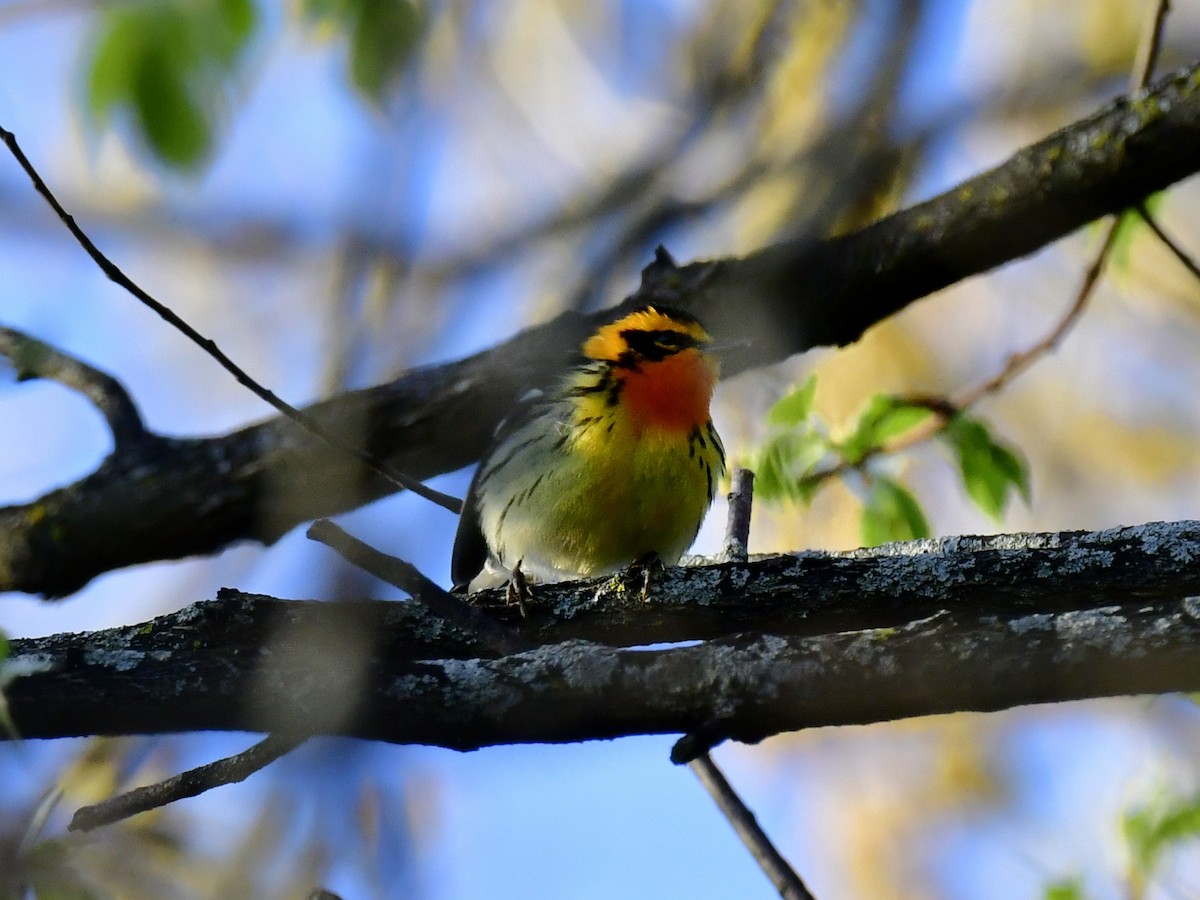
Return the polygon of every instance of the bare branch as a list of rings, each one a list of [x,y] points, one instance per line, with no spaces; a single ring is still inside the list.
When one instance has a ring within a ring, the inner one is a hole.
[[[749,808],[733,788],[705,749],[693,756],[688,763],[761,868],[785,900],[814,900],[802,880],[774,845]],[[724,558],[736,562],[746,562],[753,494],[753,471],[739,467],[733,471],[726,535]]]
[[[1171,8],[1170,0],[1158,0],[1152,14],[1151,23],[1145,32],[1131,78],[1131,90],[1148,85],[1153,78],[1157,65],[1165,33],[1166,20]]]
[[[124,387],[113,377],[43,342],[10,328],[0,327],[0,353],[12,362],[17,372],[18,379],[41,378],[55,381],[80,393],[93,403],[107,421],[116,449],[121,450],[135,445],[149,437],[136,405]]]
[[[1009,357],[1002,369],[986,381],[964,392],[951,403],[956,409],[967,409],[986,397],[999,391],[1047,354],[1054,350],[1082,315],[1103,271],[1120,229],[1122,217],[1118,215],[1108,226],[1104,240],[1086,270],[1079,288],[1068,310],[1047,334],[1031,346]],[[949,420],[943,417],[939,426],[944,426]]]
[[[738,466],[732,473],[727,524],[722,558],[727,561],[744,562],[748,559],[748,547],[753,501],[754,474],[751,470]]]
[[[296,748],[305,738],[270,735],[241,753],[186,771],[164,781],[135,789],[97,804],[83,807],[76,812],[68,827],[69,831],[89,831],[180,800],[196,796],[215,787],[240,782]]]
[[[63,208],[20,147],[14,134],[0,127],[0,138],[29,177],[35,189],[47,202],[83,249],[111,281],[124,289],[203,350],[242,385],[279,412],[331,445],[345,452],[399,488],[406,488],[456,514],[462,508],[458,499],[427,487],[419,481],[393,469],[359,446],[348,442],[338,434],[322,427],[319,421],[286,402],[256,381],[221,350],[214,341],[203,336],[171,309],[156,299],[132,280],[98,248],[70,214]]]
[[[1082,315],[1102,274],[1127,212],[1121,212],[1110,222],[1104,239],[1087,270],[1073,302],[1066,313],[1044,338],[1025,350],[1010,357],[1001,371],[995,376],[977,387],[962,394],[954,403],[959,409],[966,409],[985,397],[1000,390],[1043,357],[1054,350]],[[1146,88],[1151,81],[1158,57],[1170,3],[1166,0],[1159,0],[1131,77],[1130,93]],[[943,419],[943,425],[949,420]]]
[[[720,770],[706,752],[690,765],[744,843],[784,900],[814,900],[813,896],[791,866],[773,845],[753,814],[742,802]]]
[[[751,342],[723,360],[726,372],[733,373],[821,345],[850,343],[867,328],[933,291],[1034,251],[1100,216],[1121,211],[1200,169],[1200,66],[1199,62],[1013,155],[1007,162],[938,196],[852,233],[826,240],[798,239],[737,259],[694,263],[669,272],[650,271],[627,303],[666,302],[694,311],[719,337]],[[277,419],[222,437],[173,442],[151,459],[114,459],[84,480],[25,505],[0,509],[0,589],[57,595],[74,591],[100,572],[147,560],[211,552],[240,539],[271,541],[296,524],[359,505],[394,490],[389,483],[339,459],[288,423]],[[555,376],[599,318],[568,314],[482,354],[455,363],[415,370],[387,385],[347,394],[305,410],[328,431],[363,435],[366,450],[417,479],[456,469],[478,458],[499,418],[525,390]],[[275,495],[268,490],[289,472],[306,474]]]
[[[498,654],[514,653],[529,649],[534,645],[530,640],[500,623],[486,613],[443,589],[409,563],[382,553],[354,538],[328,520],[320,520],[308,528],[308,537],[328,546],[354,565],[385,581],[406,591],[415,600],[451,624],[473,635]]]
[[[559,642],[496,659],[471,655],[479,640],[442,623],[419,635],[419,619],[401,603],[322,604],[272,601],[232,593],[144,625],[87,634],[11,641],[11,659],[36,661],[47,670],[15,680],[6,691],[12,717],[23,738],[210,729],[345,734],[379,740],[470,749],[498,743],[575,741],[647,733],[691,733],[753,742],[784,730],[1111,695],[1200,689],[1200,570],[1200,523],[1184,522],[1081,534],[1021,535],[914,542],[864,551],[671,570],[654,582],[655,596],[637,604],[603,582],[565,585],[541,600],[563,606],[561,616],[534,615],[516,625],[530,640]],[[701,638],[707,643],[646,650],[607,646],[602,640],[633,646]],[[356,652],[327,645],[350,630],[365,635]],[[330,685],[353,669],[352,691],[331,696]],[[280,634],[304,632],[307,642],[282,647]]]
[[[1137,210],[1139,215],[1155,235],[1187,270],[1191,274],[1200,280],[1200,267],[1188,252],[1182,248],[1162,227],[1155,216],[1151,213],[1144,203],[1138,205]]]

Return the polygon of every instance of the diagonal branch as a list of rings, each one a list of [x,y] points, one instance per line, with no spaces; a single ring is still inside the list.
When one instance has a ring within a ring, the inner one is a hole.
[[[193,797],[219,786],[240,782],[290,752],[303,742],[304,737],[270,735],[246,750],[233,756],[191,769],[160,782],[131,790],[102,802],[77,809],[68,827],[68,831],[89,831],[162,806],[178,800]]]
[[[766,836],[753,813],[744,805],[723,774],[715,765],[706,752],[689,764],[704,786],[714,798],[723,813],[778,891],[783,900],[815,900],[806,886],[787,861]]]
[[[124,289],[204,351],[243,386],[279,412],[331,445],[358,459],[362,464],[399,488],[406,488],[453,512],[459,512],[462,506],[457,499],[428,488],[419,481],[392,469],[356,444],[347,441],[339,434],[323,428],[319,422],[260,384],[221,350],[213,340],[206,338],[171,309],[151,295],[131,279],[99,249],[71,215],[64,209],[20,147],[14,134],[0,127],[0,142],[4,143],[31,181],[36,191],[44,198],[86,253],[109,279]]]
[[[1156,218],[1149,210],[1145,203],[1141,203],[1136,210],[1138,214],[1159,240],[1185,269],[1195,278],[1200,279],[1200,267],[1190,254],[1181,247],[1179,243],[1166,232]]]
[[[1200,171],[1200,63],[1194,63],[1130,97],[1123,97],[932,200],[897,212],[861,230],[831,239],[799,238],[738,258],[696,263],[672,270],[651,266],[629,302],[670,302],[695,311],[720,337],[750,341],[726,359],[727,374],[763,365],[816,346],[853,342],[869,327],[934,291],[1033,252],[1095,219],[1133,206],[1146,196]],[[59,595],[74,591],[101,572],[138,562],[213,552],[237,540],[271,541],[301,522],[358,506],[394,490],[388,482],[340,459],[290,422],[274,419],[225,436],[167,443],[151,460],[111,457],[91,476],[30,503],[0,509],[0,589]],[[360,435],[362,447],[419,480],[466,465],[478,457],[498,420],[522,392],[554,376],[593,325],[595,317],[568,314],[459,363],[415,369],[389,384],[340,396],[308,408],[305,413],[334,433]]]

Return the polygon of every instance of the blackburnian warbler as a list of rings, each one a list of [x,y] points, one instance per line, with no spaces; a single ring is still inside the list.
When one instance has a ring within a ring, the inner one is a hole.
[[[718,372],[709,334],[691,314],[660,306],[643,306],[598,329],[582,346],[582,358],[549,393],[535,393],[499,427],[496,440],[475,474],[461,516],[453,552],[452,576],[456,586],[476,589],[501,583],[515,569],[539,582],[614,573],[636,561],[656,556],[664,565],[674,565],[693,542],[725,469],[724,451],[708,411]]]

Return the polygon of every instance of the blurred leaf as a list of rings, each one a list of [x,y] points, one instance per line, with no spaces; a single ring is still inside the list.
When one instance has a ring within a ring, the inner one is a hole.
[[[5,691],[11,678],[4,678],[7,662],[11,648],[9,640],[6,634],[0,630],[0,735],[11,740],[18,739],[19,735],[12,720]]]
[[[222,58],[229,64],[233,64],[252,38],[257,21],[257,10],[252,0],[216,0],[214,23],[216,33],[213,39],[213,45],[222,51]]]
[[[959,414],[939,436],[955,451],[963,482],[969,496],[988,515],[994,519],[1000,519],[1011,488],[1015,487],[1028,503],[1030,493],[1027,467],[1023,459],[1013,450],[995,440],[981,421]]]
[[[768,420],[770,424],[783,427],[798,425],[806,420],[810,414],[817,384],[817,375],[813,372],[803,384],[783,397],[772,406],[768,412]]]
[[[54,900],[102,900],[109,894],[98,889],[84,873],[80,872],[76,862],[75,846],[65,839],[51,839],[39,842],[31,848],[23,861],[24,874],[32,891],[32,896]]]
[[[1116,233],[1109,255],[1109,262],[1114,268],[1124,272],[1128,270],[1131,258],[1131,248],[1138,234],[1149,228],[1140,215],[1134,209],[1124,211],[1118,220]],[[1165,192],[1159,192],[1148,197],[1145,202],[1147,210],[1156,214],[1161,207],[1165,196]]]
[[[900,398],[884,395],[875,395],[869,401],[866,408],[859,418],[850,437],[838,445],[838,449],[850,465],[857,465],[866,455],[879,449],[889,440],[906,432],[927,419],[932,414],[928,408],[911,404]]]
[[[400,0],[361,0],[363,11],[351,36],[351,71],[354,84],[375,102],[381,101],[389,89],[399,78],[420,36],[422,22],[421,17],[411,3]]]
[[[1131,854],[1135,872],[1143,878],[1149,877],[1155,869],[1162,854],[1183,841],[1200,837],[1200,795],[1189,798],[1166,798],[1159,805],[1146,807],[1127,814],[1123,821],[1123,832]]]
[[[302,0],[300,8],[301,15],[313,23],[318,23],[329,19],[344,20],[349,18],[349,11],[356,0]]]
[[[173,55],[167,47],[147,47],[134,76],[131,94],[142,131],[147,141],[158,157],[167,163],[183,168],[194,167],[206,157],[211,145],[211,132],[208,118],[186,83],[187,74],[178,64],[178,57]]]
[[[409,0],[303,0],[302,13],[313,22],[331,22],[347,34],[350,54],[350,75],[353,83],[371,102],[380,103],[398,80],[418,43],[423,27],[423,17],[415,4]]]
[[[90,55],[87,77],[87,104],[93,118],[102,122],[124,109],[147,146],[162,161],[180,168],[194,168],[210,154],[215,130],[216,115],[234,77],[238,61],[253,35],[258,13],[251,0],[173,0],[169,2],[136,2],[102,7],[100,22]]]
[[[1084,900],[1085,896],[1081,882],[1076,878],[1052,883],[1046,886],[1043,900]]]
[[[867,547],[891,542],[929,537],[932,532],[919,503],[909,491],[891,479],[877,476],[872,479],[871,489],[862,514],[861,526],[862,540]]]
[[[777,434],[766,442],[752,466],[755,472],[755,489],[758,497],[767,501],[794,500],[809,503],[819,484],[808,477],[830,448],[826,438],[814,429],[802,429],[796,428]]]
[[[1108,256],[1108,263],[1113,268],[1124,272],[1128,269],[1132,244],[1138,233],[1146,228],[1145,223],[1135,210],[1129,209],[1121,213],[1118,218],[1113,243]]]
[[[141,54],[144,33],[136,18],[114,9],[108,13],[107,26],[95,41],[88,76],[87,93],[89,109],[94,118],[102,119],[128,95],[136,60]]]

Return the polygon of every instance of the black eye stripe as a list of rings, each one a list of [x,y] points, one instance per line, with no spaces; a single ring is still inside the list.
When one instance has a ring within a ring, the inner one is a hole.
[[[620,332],[620,336],[635,354],[651,360],[658,360],[682,350],[699,346],[700,342],[692,336],[682,332],[673,330],[652,330],[628,329]]]

